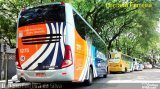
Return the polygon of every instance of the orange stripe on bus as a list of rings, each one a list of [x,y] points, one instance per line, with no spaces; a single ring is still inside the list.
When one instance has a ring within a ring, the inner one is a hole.
[[[84,39],[83,40],[75,29],[75,59],[74,66],[75,64],[74,71],[74,79],[75,81],[79,81],[81,74],[82,76],[82,72],[85,68],[85,65],[87,61],[86,62],[87,58],[87,43]]]
[[[36,53],[37,50],[41,48],[40,47],[43,45],[41,44],[35,44],[27,45],[23,45],[22,41],[22,37],[29,36],[38,35],[47,34],[47,31],[46,24],[40,24],[36,25],[33,25],[25,26],[18,28],[18,46],[19,50],[18,48],[19,53],[19,57],[20,59],[22,55],[23,57],[24,55],[25,59],[24,61],[20,61],[20,64],[22,64],[28,60],[34,53]]]

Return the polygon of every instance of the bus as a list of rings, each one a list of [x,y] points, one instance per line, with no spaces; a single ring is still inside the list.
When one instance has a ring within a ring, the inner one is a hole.
[[[94,78],[101,76],[107,77],[108,67],[107,63],[106,50],[106,44],[98,34],[76,10],[68,3],[58,2],[59,3],[54,3],[27,8],[22,10],[18,16],[17,33],[16,65],[18,78],[20,81],[25,80],[31,82],[47,82],[62,81],[81,82],[85,82],[85,84],[90,85],[92,84]]]
[[[130,72],[134,71],[134,69],[133,58],[127,55],[123,54],[121,53],[123,52],[111,52],[111,58],[109,60],[109,71],[112,72],[121,72],[125,73],[126,72]]]

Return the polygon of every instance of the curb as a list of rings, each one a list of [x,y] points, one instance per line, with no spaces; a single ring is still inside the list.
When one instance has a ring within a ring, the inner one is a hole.
[[[0,80],[0,83],[5,83],[5,80]],[[12,80],[8,80],[8,82],[12,82]]]

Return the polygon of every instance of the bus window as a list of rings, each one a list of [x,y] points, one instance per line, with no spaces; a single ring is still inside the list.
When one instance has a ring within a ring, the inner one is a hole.
[[[58,5],[48,5],[36,7],[25,10],[21,12],[19,19],[19,27],[27,25],[39,23],[50,22],[64,22],[65,20],[65,7],[62,5],[56,4]]]
[[[76,29],[80,36],[84,39],[85,39],[85,34],[86,36],[85,32],[86,28],[86,24],[84,22],[79,16],[78,13],[77,15],[75,11],[73,11],[74,20]]]

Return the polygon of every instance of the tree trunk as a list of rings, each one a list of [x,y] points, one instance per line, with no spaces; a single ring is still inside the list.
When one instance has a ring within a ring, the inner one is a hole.
[[[1,66],[1,72],[0,70],[1,76],[1,80],[5,79],[4,78],[4,57],[5,53],[3,51],[2,55],[2,59]]]

